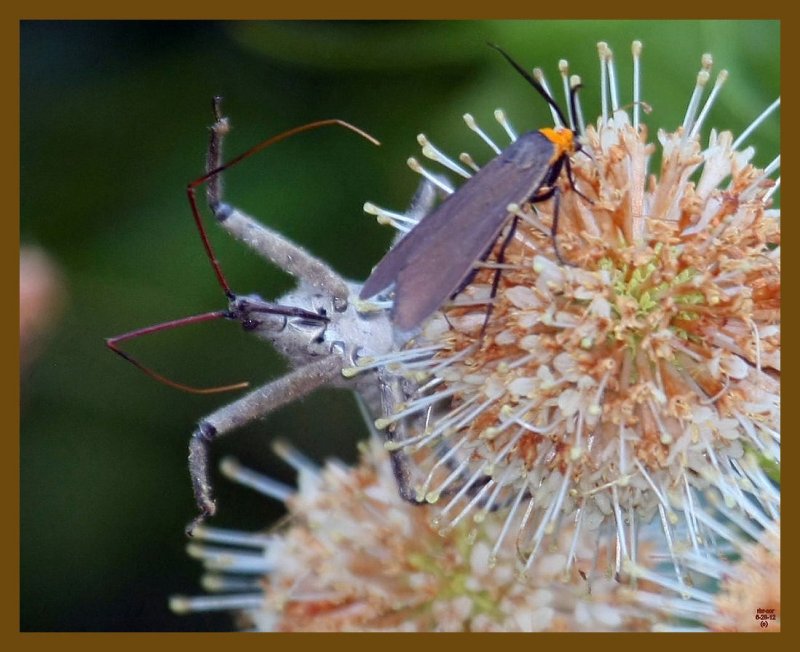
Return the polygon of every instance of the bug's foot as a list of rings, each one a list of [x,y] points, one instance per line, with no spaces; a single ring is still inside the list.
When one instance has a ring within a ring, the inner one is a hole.
[[[187,526],[185,530],[187,536],[192,537],[196,528],[204,523],[207,518],[213,516],[216,511],[216,505],[213,501],[209,501],[204,504],[199,506],[200,508],[200,512]]]

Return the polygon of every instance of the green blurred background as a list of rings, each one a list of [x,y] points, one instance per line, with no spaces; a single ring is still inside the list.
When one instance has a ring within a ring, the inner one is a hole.
[[[28,22],[21,23],[21,242],[45,247],[63,269],[69,302],[38,360],[23,372],[21,414],[21,629],[26,630],[220,630],[233,625],[226,613],[176,617],[166,607],[170,593],[200,594],[198,564],[185,556],[183,527],[195,513],[186,468],[186,446],[195,421],[232,397],[186,395],[156,383],[106,350],[102,338],[158,322],[225,306],[194,229],[184,195],[185,183],[201,174],[212,95],[221,94],[234,128],[226,152],[235,154],[269,135],[312,120],[338,116],[362,127],[384,142],[378,149],[342,129],[321,129],[280,144],[226,174],[226,198],[303,245],[350,278],[363,279],[385,250],[391,234],[360,210],[365,199],[402,211],[418,182],[404,161],[418,150],[414,136],[422,130],[448,153],[468,150],[480,161],[488,160],[487,148],[465,127],[460,115],[471,111],[486,130],[505,143],[491,110],[503,106],[519,132],[548,124],[549,112],[542,102],[485,42],[498,42],[528,67],[543,66],[554,84],[558,59],[566,57],[586,85],[581,97],[587,118],[596,114],[599,95],[595,42],[606,39],[615,50],[623,103],[630,101],[630,42],[644,41],[642,97],[655,107],[646,123],[671,129],[680,124],[703,51],[732,74],[706,126],[739,131],[779,94],[779,26],[778,22],[460,21],[456,22],[304,22],[300,23]],[[290,483],[294,474],[271,455],[268,444],[275,436],[287,437],[316,460],[332,455],[353,460],[355,443],[366,432],[348,392],[325,390],[219,442],[214,455],[234,454],[250,466]],[[229,322],[162,333],[133,342],[128,350],[177,381],[213,385],[248,379],[255,384],[279,376],[285,367],[273,351]],[[230,240],[209,221],[213,241],[233,289],[274,298],[291,287],[291,279]],[[254,529],[266,526],[281,514],[280,506],[218,478],[219,513],[212,524]],[[779,118],[774,117],[751,139],[762,167],[779,152]]]

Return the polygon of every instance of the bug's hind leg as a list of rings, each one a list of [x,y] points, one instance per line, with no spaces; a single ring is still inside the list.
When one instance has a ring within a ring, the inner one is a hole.
[[[341,356],[331,355],[316,360],[254,390],[243,397],[219,409],[200,421],[190,440],[189,449],[189,468],[196,502],[200,513],[186,529],[190,536],[194,528],[216,512],[208,468],[210,444],[216,439],[245,424],[262,417],[284,405],[307,394],[337,377],[341,373],[342,361]]]
[[[241,241],[267,260],[293,276],[307,283],[327,296],[333,297],[335,310],[344,311],[347,307],[349,291],[345,280],[330,267],[279,233],[265,226],[238,209],[223,201],[221,174],[214,174],[207,182],[207,201],[218,222],[235,238]],[[211,126],[206,168],[208,173],[222,167],[222,151],[224,138],[230,130],[229,120],[221,114],[220,98],[214,98],[215,123]]]

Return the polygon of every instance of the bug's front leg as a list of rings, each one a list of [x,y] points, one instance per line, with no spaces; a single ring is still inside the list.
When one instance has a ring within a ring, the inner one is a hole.
[[[212,496],[212,488],[208,472],[210,444],[217,438],[269,413],[327,383],[341,374],[342,360],[340,356],[330,355],[309,363],[252,391],[243,397],[219,409],[200,421],[190,440],[189,449],[189,469],[199,514],[187,527],[187,534],[191,535],[196,526],[215,513],[216,506]]]
[[[217,221],[235,238],[246,244],[259,255],[291,275],[307,283],[325,295],[333,297],[336,311],[344,311],[348,305],[349,291],[345,280],[329,266],[312,255],[307,251],[276,231],[267,227],[223,200],[221,174],[213,174],[207,182],[207,201]],[[211,126],[206,168],[209,173],[216,170],[222,171],[222,153],[224,138],[230,130],[230,122],[221,113],[221,97],[214,99],[215,124]]]

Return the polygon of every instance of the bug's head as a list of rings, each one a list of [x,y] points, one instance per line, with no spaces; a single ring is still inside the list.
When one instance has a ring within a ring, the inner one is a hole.
[[[268,302],[255,295],[235,296],[230,299],[227,318],[241,322],[243,330],[267,333],[278,333],[290,326],[324,330],[329,321],[325,309],[311,310],[291,305]]]

